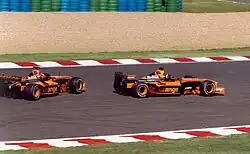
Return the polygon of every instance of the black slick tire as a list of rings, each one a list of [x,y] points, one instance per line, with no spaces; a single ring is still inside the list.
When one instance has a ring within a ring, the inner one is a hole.
[[[28,100],[39,100],[41,97],[42,89],[37,85],[33,84],[29,84],[25,87],[24,92],[24,98]]]
[[[216,86],[212,81],[205,81],[201,83],[200,88],[200,95],[203,96],[213,96],[215,94]]]
[[[69,92],[73,94],[79,94],[83,93],[85,88],[84,87],[84,83],[83,79],[82,79],[78,77],[74,77],[69,81],[68,86]]]
[[[133,85],[132,90],[132,96],[138,98],[144,98],[148,97],[149,93],[149,89],[147,84],[143,83],[137,83]]]

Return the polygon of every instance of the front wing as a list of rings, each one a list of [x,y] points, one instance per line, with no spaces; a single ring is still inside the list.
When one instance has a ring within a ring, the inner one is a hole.
[[[195,88],[197,89],[184,89],[184,91],[183,95],[200,95],[200,91],[199,88]],[[217,87],[215,91],[214,95],[221,95],[221,96],[225,95],[225,88],[219,87]]]

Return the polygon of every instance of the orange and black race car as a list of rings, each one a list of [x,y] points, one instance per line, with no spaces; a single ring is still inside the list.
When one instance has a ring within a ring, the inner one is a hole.
[[[54,96],[58,94],[59,93],[67,92],[75,94],[80,94],[86,91],[86,83],[84,83],[83,79],[79,78],[80,77],[62,76],[53,76],[47,73],[43,73],[45,77],[37,79],[27,77],[13,76],[7,76],[3,74],[0,75],[0,93],[2,96],[14,98],[23,98],[27,100],[38,100],[42,97],[47,96]]]
[[[115,90],[115,92],[121,94],[134,96],[132,97],[145,98],[151,96],[169,96],[194,95],[207,96],[224,95],[225,93],[225,88],[221,87],[218,86],[218,82],[210,79],[200,78],[189,76],[185,76],[181,78],[176,78],[170,75],[166,78],[162,79],[160,78],[156,78],[148,76],[143,77],[139,79],[136,79],[136,75],[128,75],[124,74],[121,72],[115,72],[113,86]]]

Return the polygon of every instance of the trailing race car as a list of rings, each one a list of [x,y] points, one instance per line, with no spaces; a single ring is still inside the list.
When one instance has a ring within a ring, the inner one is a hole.
[[[86,83],[84,83],[83,79],[79,78],[80,77],[62,76],[51,76],[51,75],[47,73],[43,73],[45,77],[38,79],[31,79],[27,77],[13,76],[7,76],[3,74],[0,75],[0,91],[2,96],[4,96],[14,98],[23,98],[29,100],[38,100],[42,97],[47,96],[54,96],[58,94],[59,93],[67,92],[75,94],[80,94],[86,91]]]
[[[221,87],[218,86],[218,82],[210,79],[200,78],[189,76],[185,76],[181,78],[175,78],[174,76],[170,75],[166,78],[163,79],[146,76],[139,79],[136,79],[136,75],[128,75],[124,74],[121,72],[115,72],[113,86],[115,90],[116,93],[127,95],[132,95],[130,96],[136,97],[143,98],[151,96],[164,96],[162,95],[170,96],[177,95],[175,96],[188,95],[213,96],[218,95],[224,95],[225,93],[225,88]]]

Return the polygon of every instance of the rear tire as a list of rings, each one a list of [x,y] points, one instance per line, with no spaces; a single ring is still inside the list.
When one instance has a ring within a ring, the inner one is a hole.
[[[203,96],[211,96],[215,94],[216,86],[212,81],[203,81],[205,82],[201,83],[200,88],[200,95]]]
[[[1,86],[0,91],[0,96],[6,97],[8,94],[9,88],[8,81],[3,79],[0,79],[0,88]]]
[[[21,87],[17,86],[15,86],[11,88],[11,93],[10,91],[11,95],[11,98],[16,99],[22,98],[21,97],[20,93]]]
[[[84,79],[82,79],[78,77],[73,77],[70,81],[68,85],[69,92],[73,94],[80,94],[84,92],[85,90],[84,84],[85,84],[83,80]]]
[[[37,85],[33,84],[29,84],[25,87],[24,92],[24,98],[28,100],[39,100],[41,97],[42,89]]]
[[[136,83],[132,88],[132,96],[138,98],[144,98],[148,97],[149,93],[149,89],[147,84],[141,83]]]

